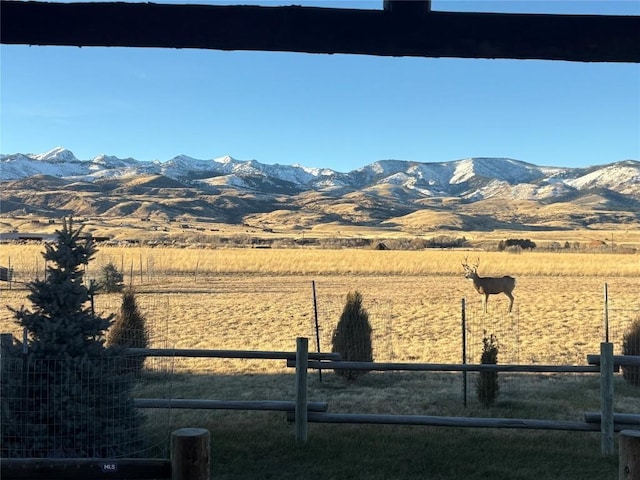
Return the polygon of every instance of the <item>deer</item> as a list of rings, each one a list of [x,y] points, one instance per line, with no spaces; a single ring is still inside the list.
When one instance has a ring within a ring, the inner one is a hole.
[[[512,293],[516,284],[516,279],[510,276],[496,277],[480,277],[477,272],[479,264],[479,259],[471,267],[467,263],[467,258],[466,256],[462,265],[465,273],[465,277],[473,282],[474,287],[479,294],[484,295],[483,300],[483,311],[487,314],[487,306],[489,295],[503,293],[511,300],[507,312],[511,313],[514,301],[514,297]]]

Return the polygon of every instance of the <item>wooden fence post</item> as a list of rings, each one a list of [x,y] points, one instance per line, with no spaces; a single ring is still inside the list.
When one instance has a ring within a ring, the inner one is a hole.
[[[307,388],[308,349],[308,338],[299,337],[297,338],[296,361],[296,394],[295,417],[296,440],[300,443],[306,443],[308,434]]]
[[[614,452],[614,434],[613,397],[614,393],[613,378],[614,363],[613,360],[613,344],[608,342],[602,342],[600,356],[600,375],[601,397],[601,453],[604,455],[612,455]]]
[[[619,480],[635,480],[640,478],[640,430],[622,430],[619,434]]]
[[[210,476],[210,434],[208,430],[200,428],[181,428],[171,433],[171,468],[172,480],[209,480]]]

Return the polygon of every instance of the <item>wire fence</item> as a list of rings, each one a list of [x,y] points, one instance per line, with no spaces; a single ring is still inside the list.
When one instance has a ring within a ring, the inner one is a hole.
[[[173,378],[175,359],[170,357],[146,359],[124,355],[119,347],[103,349],[102,354],[74,357],[66,355],[42,357],[38,350],[30,350],[25,341],[26,334],[3,335],[3,346],[0,350],[0,399],[2,403],[0,429],[2,440],[0,444],[0,458],[118,458],[154,457],[166,454],[166,438],[153,426],[159,424],[170,425],[171,410],[141,411],[134,407],[133,399],[142,391],[157,389],[164,395],[172,395]],[[170,299],[160,296],[148,296],[139,299],[141,309],[145,315],[149,338],[149,348],[169,348],[167,308]],[[98,295],[94,307],[105,314],[117,313],[123,299],[118,295]],[[135,338],[136,332],[128,332]]]
[[[112,356],[75,358],[67,356],[55,358],[36,358],[31,354],[10,354],[11,348],[5,348],[2,357],[2,443],[0,453],[1,457],[58,458],[80,457],[105,458],[140,456],[144,451],[138,428],[141,422],[140,415],[133,406],[130,394],[131,375],[123,370],[122,358]]]
[[[139,395],[157,398],[174,398],[179,395],[212,397],[219,387],[234,380],[227,365],[232,360],[184,359],[169,357],[145,359],[145,375],[137,377],[130,372],[116,377],[112,373],[123,368],[123,358],[88,359],[77,363],[56,359],[38,359],[16,351],[13,356],[5,354],[0,359],[2,370],[2,443],[0,455],[7,457],[81,457],[157,456],[166,454],[166,439],[155,429],[144,425],[171,425],[176,412],[171,409],[149,410],[133,413],[121,392],[130,387],[129,399]],[[445,318],[434,323],[429,312],[415,315],[416,321],[408,325],[398,312],[402,306],[390,296],[366,296],[364,303],[372,329],[373,358],[378,362],[480,363],[484,338],[495,335],[499,348],[498,362],[502,364],[585,364],[585,352],[596,353],[606,334],[603,319],[605,307],[589,309],[582,324],[571,323],[570,331],[556,332],[557,336],[574,338],[574,349],[553,344],[553,332],[546,332],[545,345],[533,347],[538,333],[523,316],[517,302],[512,314],[501,311],[502,306],[490,304],[488,313],[483,312],[478,301],[452,307]],[[289,297],[303,297],[305,321],[283,329],[289,346],[297,335],[309,337],[311,351],[331,351],[333,335],[345,305],[345,288],[321,288],[314,296],[308,280],[294,279],[286,284],[252,285],[242,292],[226,278],[212,283],[212,295],[253,296],[266,290],[273,295],[286,289]],[[181,307],[179,293],[167,291],[159,295],[149,288],[148,293],[138,297],[138,304],[146,320],[150,335],[149,348],[175,348],[174,332],[181,327],[170,313]],[[620,302],[613,296],[606,305],[608,336],[618,354],[628,326],[640,316],[638,307]],[[501,392],[505,394],[528,392],[521,376],[500,374]],[[178,390],[176,372],[197,375],[207,387],[194,392]],[[99,312],[116,313],[122,304],[120,295],[97,295],[94,308]],[[269,387],[270,378],[266,374],[258,398],[278,398],[280,386]],[[271,339],[260,335],[261,331],[253,331],[251,341],[262,350],[272,349]],[[221,334],[208,348],[237,348],[237,344],[225,344],[225,336]],[[230,320],[230,327],[242,332],[242,309],[238,308],[237,317]],[[211,285],[201,278],[191,289],[207,292]],[[469,389],[473,387],[479,375],[469,374]],[[257,360],[252,374],[265,368]],[[141,426],[144,438],[132,434]],[[238,399],[249,393],[238,389]],[[428,309],[426,305],[416,303],[416,309]],[[202,318],[204,323],[221,319]],[[199,332],[195,330],[189,333],[195,339]]]
[[[176,384],[185,381],[185,377],[175,376],[175,364],[187,361],[177,357],[150,357],[145,359],[143,375],[136,375],[126,357],[108,358],[87,358],[77,362],[61,359],[35,359],[16,350],[8,354],[5,348],[0,363],[2,374],[2,441],[0,457],[14,457],[77,458],[162,457],[167,455],[167,442],[160,425],[173,426],[176,411],[170,408],[137,411],[131,408],[131,399],[138,396],[167,399],[194,396],[214,397],[222,389],[229,391],[229,383],[235,381],[233,375],[216,375],[215,359],[206,359],[209,368],[196,375],[207,386],[192,393]],[[381,359],[383,354],[393,355],[394,345],[385,304],[371,309],[374,349]],[[521,375],[500,373],[500,398],[516,398],[531,394],[536,388]],[[283,395],[280,381],[266,377],[260,380],[255,379],[257,391],[252,393],[260,398]],[[481,374],[474,372],[465,377],[464,396],[478,387]],[[512,315],[504,326],[504,331],[493,329],[504,338],[506,333],[517,331],[517,315]],[[511,350],[504,349],[506,361],[500,363],[517,363],[517,335],[512,336],[516,347]],[[472,338],[486,335],[485,325],[471,323],[469,330]],[[476,351],[469,352],[470,363],[478,363]],[[164,302],[147,303],[147,308],[160,308]],[[167,347],[166,339],[156,336],[156,345],[164,343],[163,349]],[[272,383],[267,393],[258,391],[268,383]],[[249,393],[241,389],[236,394],[240,399]],[[459,374],[452,374],[456,383],[460,383]],[[327,310],[332,315],[340,309],[331,308]],[[582,381],[581,375],[573,375],[578,383]],[[324,341],[328,341],[328,332],[324,332]],[[447,399],[456,401],[449,392]],[[201,381],[189,380],[196,385]],[[563,373],[563,378],[572,377]],[[447,381],[449,389],[452,381]]]
[[[640,305],[631,305],[612,296],[600,307],[578,306],[584,319],[550,327],[545,324],[545,313],[536,313],[536,320],[532,320],[530,311],[524,317],[517,302],[512,314],[502,310],[502,305],[489,305],[488,313],[482,312],[479,301],[467,301],[464,310],[460,304],[433,320],[425,312],[409,312],[416,317],[409,325],[399,317],[408,307],[392,296],[365,295],[363,304],[368,313],[371,326],[374,358],[379,361],[464,362],[471,363],[478,362],[482,352],[483,338],[493,335],[499,344],[499,363],[584,364],[586,354],[597,351],[600,342],[609,339],[614,345],[614,353],[621,353],[623,337],[631,323],[640,317]],[[345,304],[345,290],[320,288],[314,298],[309,280],[295,279],[284,285],[258,285],[255,291],[240,291],[235,284],[225,285],[230,279],[224,278],[208,283],[204,280],[191,282],[193,290],[203,294],[209,290],[212,297],[232,297],[246,294],[237,300],[255,295],[286,293],[293,299],[298,299],[300,313],[310,320],[300,328],[298,324],[288,328],[289,338],[305,336],[311,339],[310,350],[331,351],[332,337]],[[150,333],[150,348],[176,348],[174,335],[181,327],[170,314],[171,310],[191,308],[188,304],[182,305],[182,292],[162,291],[156,296],[153,285],[144,284],[137,288],[148,293],[137,296],[140,309],[144,314]],[[116,313],[122,301],[119,295],[96,295],[95,310],[101,314]],[[247,344],[256,345],[256,349],[282,349],[272,345],[269,338],[247,331]],[[240,335],[244,335],[242,307],[233,313],[237,318],[224,319]],[[238,348],[225,342],[232,336],[225,334],[215,337],[215,344],[202,345],[202,348]],[[201,318],[202,329],[219,320],[212,309],[209,318]],[[605,308],[608,316],[606,333],[603,319]],[[273,322],[283,322],[282,318],[274,318]],[[555,312],[549,312],[555,317],[560,316]]]
[[[621,355],[623,337],[634,320],[640,319],[640,306],[630,306],[610,305],[608,309],[608,335],[602,320],[603,310],[592,310],[580,325],[572,324],[567,331],[558,332],[558,336],[573,338],[576,349],[568,349],[553,344],[553,335],[544,325],[540,325],[537,335],[535,329],[523,332],[521,326],[521,314],[516,306],[511,314],[497,309],[484,313],[480,307],[474,307],[467,304],[448,320],[446,332],[425,338],[421,348],[410,347],[414,353],[407,359],[406,352],[409,344],[415,341],[408,337],[404,328],[398,329],[394,324],[394,302],[368,299],[366,306],[373,332],[374,358],[380,361],[456,362],[479,363],[484,339],[495,335],[499,346],[499,362],[505,364],[529,363],[538,364],[584,364],[588,353],[598,351],[600,342],[607,340],[614,344],[614,352]],[[342,311],[344,298],[318,298],[318,313],[319,335],[321,350],[326,351],[331,348],[331,339]],[[551,336],[545,345],[532,351],[531,345],[537,341],[536,336]],[[310,338],[316,338],[316,331],[312,328],[309,332]]]

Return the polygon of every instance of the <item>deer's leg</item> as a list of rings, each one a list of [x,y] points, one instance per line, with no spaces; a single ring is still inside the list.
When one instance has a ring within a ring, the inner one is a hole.
[[[487,306],[489,295],[490,294],[484,294],[483,301],[483,310],[486,315],[487,312]]]
[[[506,292],[505,290],[505,295],[510,299],[510,303],[508,309],[508,313],[511,313],[514,301],[514,298],[511,292]]]

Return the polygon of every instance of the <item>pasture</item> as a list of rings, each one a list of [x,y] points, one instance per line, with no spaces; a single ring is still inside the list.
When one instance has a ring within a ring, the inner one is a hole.
[[[531,252],[519,254],[441,250],[403,251],[291,249],[197,249],[111,248],[101,248],[87,271],[86,278],[99,278],[101,266],[111,262],[125,274],[125,282],[135,288],[141,308],[145,310],[157,346],[181,348],[292,350],[297,336],[315,337],[312,281],[315,285],[322,349],[326,349],[348,292],[356,289],[364,295],[364,305],[371,314],[377,360],[433,362],[459,362],[461,349],[461,301],[465,297],[467,321],[475,336],[494,333],[509,353],[511,362],[582,364],[588,353],[594,353],[603,339],[604,283],[608,284],[610,337],[614,343],[621,341],[622,333],[639,313],[640,263],[637,255]],[[490,296],[487,315],[481,311],[481,297],[464,277],[461,262],[468,254],[480,259],[479,274],[485,276],[510,274],[517,279],[513,314],[507,314],[508,299],[503,295]],[[12,265],[16,279],[24,282],[43,275],[44,267],[38,245],[2,245],[0,261]],[[25,290],[15,283],[11,290],[2,283],[1,304],[16,307],[27,303]],[[96,311],[117,312],[120,295],[97,295]],[[17,333],[10,310],[0,311],[1,331]]]
[[[586,364],[586,354],[597,353],[604,338],[604,283],[608,285],[610,338],[618,355],[625,328],[640,315],[640,262],[638,256],[606,253],[498,252],[439,250],[402,251],[293,249],[191,249],[102,247],[87,270],[87,278],[98,278],[102,266],[111,262],[125,273],[125,282],[133,286],[152,333],[153,347],[293,351],[296,336],[310,337],[310,351],[315,351],[315,314],[312,287],[315,283],[321,349],[330,350],[330,337],[350,289],[362,292],[374,331],[374,359],[379,361],[461,363],[461,302],[465,298],[468,335],[468,363],[479,363],[483,335],[495,333],[500,344],[499,363]],[[209,427],[214,438],[214,473],[218,451],[217,478],[242,478],[243,471],[252,478],[424,478],[484,478],[492,472],[494,478],[615,478],[616,461],[598,458],[599,438],[593,434],[313,425],[308,446],[295,451],[290,427],[278,415],[253,412],[170,412],[159,410],[146,412],[161,433],[182,425]],[[598,410],[597,377],[548,375],[504,376],[499,403],[489,411],[472,401],[466,409],[461,403],[459,374],[372,373],[349,385],[327,372],[324,379],[310,382],[309,400],[328,400],[330,410],[407,414],[538,417],[577,420],[585,410]],[[293,398],[292,372],[283,362],[221,359],[147,359],[150,369],[174,371],[170,381],[151,380],[139,386],[137,395],[149,397],[168,395],[178,398],[249,399]],[[464,278],[461,263],[466,255],[480,259],[479,275],[513,275],[517,280],[513,313],[506,314],[508,299],[503,295],[490,296],[487,315],[482,312],[481,298]],[[0,265],[11,264],[17,281],[28,281],[44,274],[40,245],[3,245],[0,251]],[[640,412],[639,392],[616,379],[617,411]],[[0,303],[16,308],[29,303],[23,285],[1,283]],[[115,314],[121,302],[118,294],[100,294],[95,299],[96,311]],[[341,451],[356,455],[371,452],[367,465],[340,466],[330,459],[345,458]],[[8,309],[1,309],[0,331],[22,336]],[[521,463],[520,470],[512,471],[496,466],[507,458]],[[447,449],[464,449],[469,456],[462,460]],[[549,438],[558,446],[553,452],[548,449]],[[393,461],[376,460],[385,455],[395,456]],[[259,458],[249,466],[241,458]]]

